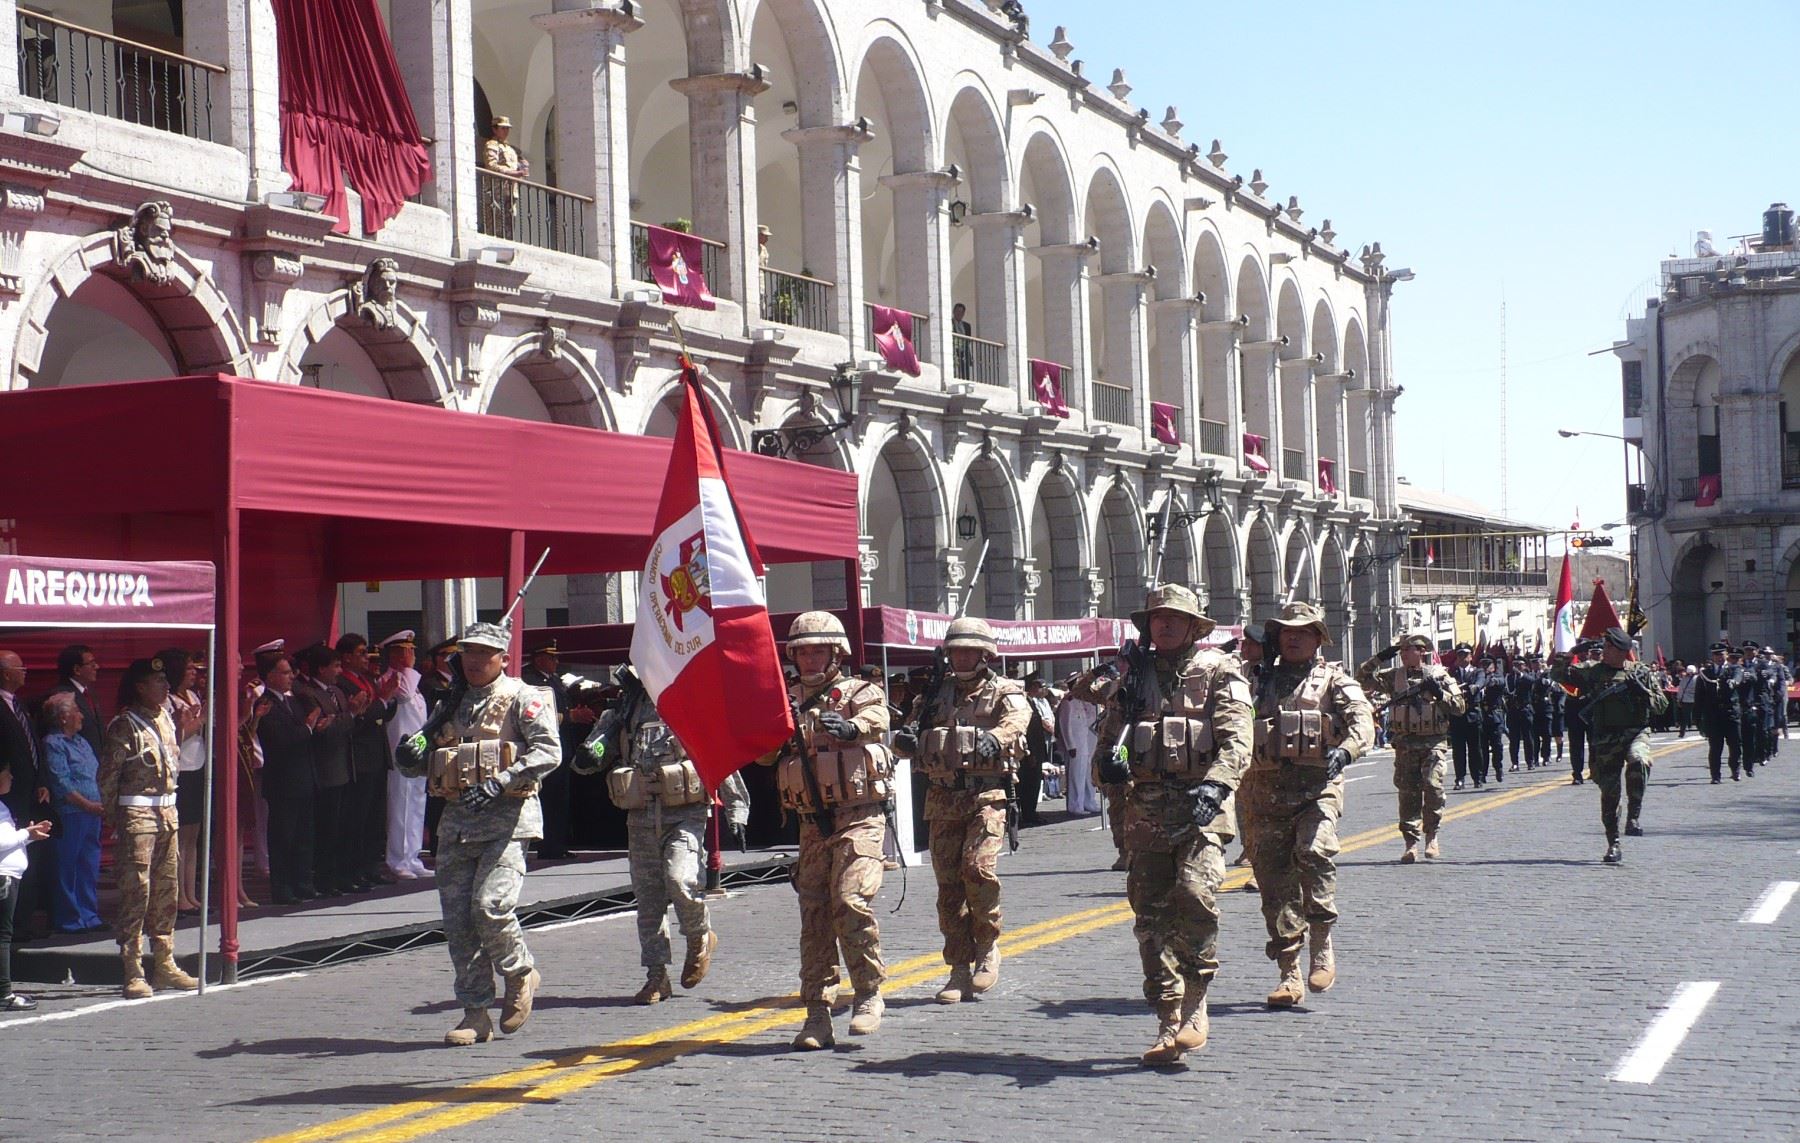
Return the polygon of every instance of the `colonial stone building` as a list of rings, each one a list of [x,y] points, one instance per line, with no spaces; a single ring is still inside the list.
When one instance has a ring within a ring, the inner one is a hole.
[[[1399,606],[1388,304],[1395,280],[1376,243],[1352,252],[1325,217],[1181,123],[1175,92],[1135,93],[1116,61],[1083,61],[1067,37],[971,0],[379,0],[402,83],[428,147],[433,179],[375,234],[363,234],[353,192],[347,234],[283,172],[280,54],[271,0],[0,0],[0,351],[12,387],[82,384],[215,370],[477,412],[637,433],[669,433],[677,350],[685,341],[730,440],[862,475],[866,600],[941,611],[955,607],[983,542],[989,551],[972,609],[998,618],[1122,614],[1138,605],[1150,567],[1199,587],[1222,622],[1268,615],[1288,589],[1321,600],[1357,655],[1391,637]],[[434,631],[500,599],[492,584],[358,584],[345,586],[345,623],[380,630],[419,616]],[[655,227],[695,235],[716,308],[671,305],[648,265]],[[533,595],[531,622],[619,618],[619,584],[574,576]],[[776,568],[769,587],[776,608],[843,603],[841,571]],[[885,366],[875,336],[897,311],[911,316],[918,376]],[[480,169],[492,115],[507,115],[527,176]],[[455,483],[454,456],[418,455]],[[413,449],[414,442],[368,440],[371,453]]]
[[[1715,638],[1750,639],[1791,652],[1800,649],[1800,249],[1795,246],[1793,213],[1777,202],[1764,217],[1764,229],[1733,250],[1717,253],[1705,242],[1692,257],[1663,261],[1659,296],[1648,302],[1644,316],[1627,322],[1627,338],[1613,347],[1623,364],[1624,435],[1642,448],[1643,468],[1629,489],[1641,609],[1650,620],[1646,641],[1661,642],[1674,655],[1693,662]]]

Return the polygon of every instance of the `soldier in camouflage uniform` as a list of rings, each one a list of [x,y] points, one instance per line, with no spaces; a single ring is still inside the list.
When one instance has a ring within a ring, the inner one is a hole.
[[[1343,771],[1373,745],[1373,711],[1359,684],[1339,665],[1320,658],[1319,649],[1331,642],[1322,611],[1311,603],[1286,604],[1275,624],[1280,655],[1258,682],[1255,705],[1255,754],[1241,791],[1256,824],[1250,847],[1268,933],[1267,955],[1279,965],[1280,984],[1266,999],[1271,1008],[1297,1005],[1303,997],[1298,964],[1304,938],[1310,933],[1312,959],[1306,985],[1314,992],[1328,991],[1337,978],[1330,930],[1338,915],[1335,903],[1337,828],[1344,797]]]
[[[630,873],[636,902],[640,957],[648,978],[634,999],[641,1005],[655,1004],[671,996],[673,991],[668,970],[671,954],[667,914],[672,903],[687,947],[680,983],[688,990],[697,987],[705,977],[718,944],[704,896],[702,869],[711,799],[698,771],[628,666],[618,672],[622,700],[600,717],[584,748],[571,763],[576,774],[604,773],[610,798],[627,816]]]
[[[1602,820],[1608,842],[1603,861],[1615,864],[1622,861],[1618,822],[1621,780],[1623,776],[1627,798],[1627,835],[1641,835],[1639,817],[1651,762],[1648,749],[1648,724],[1666,708],[1667,700],[1646,664],[1629,660],[1633,641],[1624,630],[1614,627],[1600,641],[1602,656],[1599,662],[1572,664],[1566,656],[1557,655],[1551,675],[1559,683],[1574,685],[1583,701],[1591,735],[1590,772],[1600,791]],[[1575,645],[1577,655],[1585,652],[1597,641],[1585,640]]]
[[[490,623],[475,623],[458,639],[467,689],[444,700],[456,704],[434,713],[424,729],[403,744],[395,765],[410,777],[427,773],[429,793],[447,799],[437,829],[436,874],[447,944],[455,972],[455,997],[464,1010],[463,1020],[445,1036],[446,1045],[467,1046],[494,1038],[489,1009],[495,997],[495,972],[506,980],[500,1030],[510,1035],[524,1027],[541,980],[515,912],[526,869],[525,843],[542,836],[542,816],[537,792],[543,778],[562,763],[561,744],[551,695],[507,674],[511,629]]]
[[[924,814],[929,830],[929,845],[937,887],[937,913],[949,978],[935,999],[951,1005],[990,990],[998,982],[1001,886],[996,867],[1006,830],[1008,788],[1024,751],[1032,713],[1021,684],[994,673],[988,662],[998,651],[995,636],[987,621],[967,616],[950,622],[943,644],[948,664],[936,691],[916,698],[908,725],[895,735],[896,751],[912,756],[928,780]]]
[[[801,908],[801,994],[808,1018],[792,1043],[795,1050],[818,1050],[834,1045],[829,995],[835,991],[840,953],[856,996],[848,1031],[857,1036],[878,1031],[885,1006],[879,990],[887,975],[881,954],[879,927],[870,903],[880,890],[884,870],[885,806],[891,791],[892,761],[884,740],[891,720],[884,688],[842,672],[839,659],[850,653],[842,622],[826,611],[801,613],[790,627],[785,652],[800,674],[788,693],[799,715],[798,742],[758,761],[777,768],[777,786],[784,806],[800,817],[799,849],[790,874]]]
[[[1356,678],[1370,695],[1388,702],[1389,736],[1396,753],[1394,783],[1398,791],[1399,827],[1405,842],[1401,863],[1414,863],[1418,860],[1421,835],[1424,841],[1423,856],[1433,860],[1440,855],[1438,836],[1445,799],[1445,774],[1451,753],[1448,736],[1454,720],[1465,714],[1466,702],[1459,684],[1446,669],[1431,661],[1433,641],[1428,632],[1418,630],[1361,664]],[[1398,655],[1399,665],[1388,665]]]
[[[179,854],[176,791],[180,758],[175,727],[165,705],[170,688],[160,659],[140,659],[130,664],[121,683],[122,712],[107,726],[97,778],[102,803],[116,835],[115,854],[119,900],[115,924],[123,972],[123,995],[127,998],[149,997],[155,989],[193,990],[199,982],[176,965],[173,933],[177,914]],[[147,983],[142,966],[142,934],[149,933],[153,962],[152,976]]]
[[[1131,859],[1127,886],[1144,975],[1144,994],[1159,1016],[1157,1039],[1140,1059],[1151,1066],[1175,1063],[1187,1051],[1203,1047],[1208,1037],[1207,990],[1217,969],[1218,888],[1225,874],[1225,847],[1234,835],[1233,798],[1251,749],[1250,693],[1235,657],[1196,645],[1215,625],[1188,588],[1170,583],[1151,591],[1144,610],[1132,615],[1140,631],[1146,632],[1155,652],[1128,642],[1119,659],[1078,677],[1070,692],[1105,707],[1122,728],[1116,752],[1101,759],[1108,781],[1133,780],[1126,812],[1126,844]]]

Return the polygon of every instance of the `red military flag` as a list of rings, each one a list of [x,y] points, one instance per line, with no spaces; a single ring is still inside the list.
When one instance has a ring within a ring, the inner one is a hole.
[[[1611,628],[1623,626],[1614,607],[1606,592],[1602,581],[1597,579],[1594,583],[1594,591],[1586,617],[1580,633],[1580,639],[1599,639]]]
[[[1573,578],[1569,553],[1565,550],[1554,613],[1554,632],[1552,646],[1553,651],[1564,653],[1571,651],[1576,640],[1573,622]]]
[[[631,654],[634,667],[662,717],[683,744],[710,790],[749,761],[772,751],[793,736],[794,726],[759,577],[764,569],[755,544],[734,504],[714,418],[700,390],[697,368],[684,358],[682,378],[685,400],[656,517],[656,531],[641,576]]]
[[[1052,362],[1031,358],[1029,365],[1033,394],[1036,401],[1047,415],[1067,419],[1070,415],[1070,410],[1063,395],[1062,382],[1062,365]]]
[[[696,236],[656,226],[646,226],[649,270],[652,278],[661,290],[664,301],[672,305],[711,310],[716,307],[702,269],[703,242]]]
[[[1165,402],[1150,402],[1152,434],[1158,442],[1177,448],[1181,442],[1178,407]]]
[[[869,308],[874,343],[888,366],[913,377],[919,377],[921,372],[914,334],[914,315],[905,310],[871,304]]]

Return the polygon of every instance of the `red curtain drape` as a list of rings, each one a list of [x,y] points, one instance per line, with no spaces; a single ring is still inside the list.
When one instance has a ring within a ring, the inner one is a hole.
[[[338,218],[337,232],[348,232],[346,179],[362,197],[364,233],[375,234],[430,177],[430,162],[376,0],[273,0],[278,36],[283,163],[297,190],[326,196],[326,212]]]

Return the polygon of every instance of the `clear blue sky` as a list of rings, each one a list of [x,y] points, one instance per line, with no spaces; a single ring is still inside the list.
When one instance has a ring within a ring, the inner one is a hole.
[[[1499,449],[1501,306],[1505,300],[1509,423],[1508,505],[1513,516],[1553,527],[1612,523],[1623,515],[1621,446],[1615,441],[1559,439],[1558,426],[1619,432],[1618,359],[1586,354],[1624,336],[1624,321],[1653,292],[1660,258],[1690,251],[1693,231],[1710,228],[1716,240],[1759,229],[1763,209],[1778,199],[1800,209],[1800,76],[1791,54],[1800,37],[1800,2],[1541,2],[1477,5],[1430,0],[1352,5],[1295,0],[1271,6],[1172,0],[1024,0],[1039,45],[1064,24],[1088,75],[1104,83],[1119,66],[1156,122],[1175,103],[1189,141],[1221,139],[1235,174],[1262,167],[1273,198],[1298,194],[1310,222],[1328,217],[1351,250],[1379,239],[1392,267],[1411,267],[1418,279],[1396,287],[1395,318],[1399,472],[1410,481],[1500,507]]]

